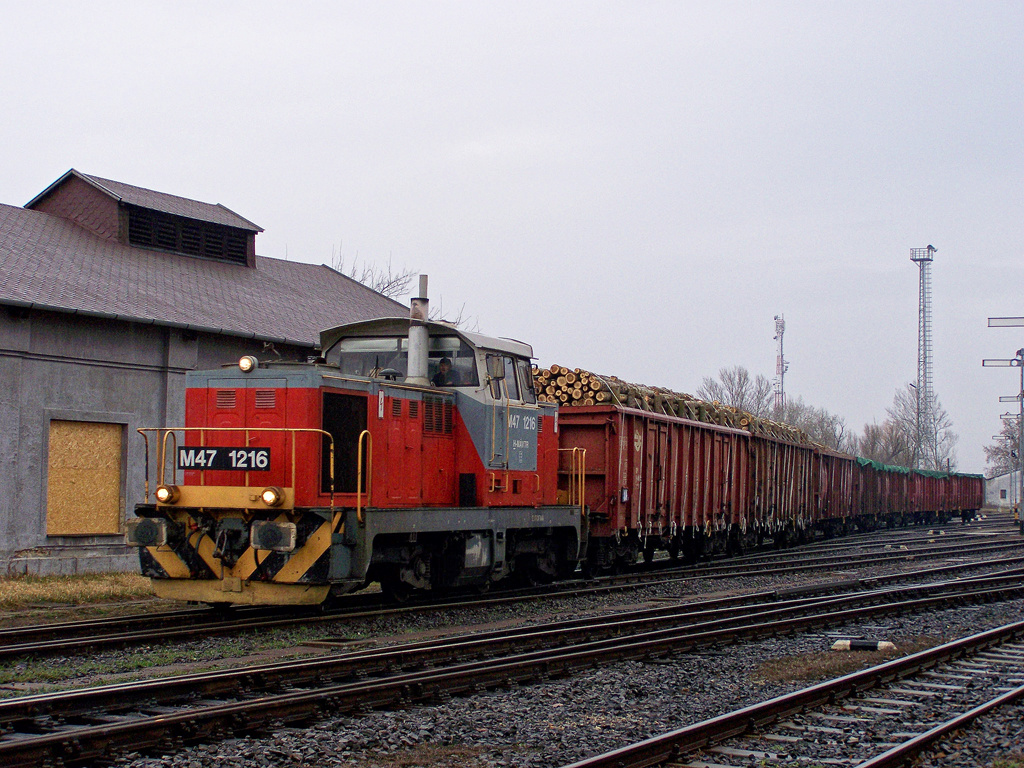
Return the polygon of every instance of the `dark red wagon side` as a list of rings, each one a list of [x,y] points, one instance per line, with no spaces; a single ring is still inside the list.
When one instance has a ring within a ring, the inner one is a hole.
[[[649,559],[660,548],[677,557],[683,551],[687,556],[739,547],[755,530],[754,502],[751,495],[750,436],[745,430],[699,422],[676,416],[605,404],[560,409],[558,420],[562,488],[568,492],[573,482],[572,461],[585,449],[585,497],[589,510],[590,549],[587,560],[600,568],[631,561],[642,554]]]

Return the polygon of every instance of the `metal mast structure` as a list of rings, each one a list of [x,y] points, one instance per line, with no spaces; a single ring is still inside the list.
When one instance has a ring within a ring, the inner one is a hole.
[[[1019,505],[1024,503],[1024,454],[1024,347],[1017,350],[1015,357],[1010,359],[983,359],[982,366],[1002,366],[1019,367],[1021,371],[1021,379],[1020,388],[1017,394],[1012,396],[1000,396],[999,402],[1017,402],[1019,410],[1017,425],[1017,447],[1016,456],[1010,450],[1010,482],[1013,483],[1014,471],[1017,473],[1019,493],[1015,506],[1015,518],[1019,513],[1020,509]],[[988,327],[1024,327],[1024,317],[989,317],[988,322]],[[1021,532],[1024,536],[1024,522],[1021,522]],[[1003,419],[1007,416],[1013,414],[1004,414]]]
[[[931,266],[934,254],[937,250],[931,244],[924,248],[912,248],[910,259],[919,266],[918,354],[916,393],[916,405],[915,468],[934,468],[937,448],[937,436],[935,432],[934,395],[932,382],[931,281]],[[932,460],[929,466],[928,458]]]
[[[777,355],[776,376],[774,382],[774,387],[775,395],[774,406],[777,413],[781,412],[785,405],[784,380],[784,376],[788,368],[788,362],[785,360],[783,350],[783,337],[785,329],[785,325],[784,316],[778,315],[774,317],[775,323],[776,334],[774,338],[778,342],[777,349]]]

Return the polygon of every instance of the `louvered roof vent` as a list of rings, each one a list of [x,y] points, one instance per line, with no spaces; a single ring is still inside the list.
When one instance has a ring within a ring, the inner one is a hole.
[[[246,265],[255,267],[255,236],[261,228],[222,205],[205,203],[89,175],[71,169],[24,207],[65,217],[101,237],[133,246]]]

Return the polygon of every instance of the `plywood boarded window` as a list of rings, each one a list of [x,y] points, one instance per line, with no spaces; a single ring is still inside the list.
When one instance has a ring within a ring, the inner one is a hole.
[[[92,535],[117,534],[121,532],[121,468],[123,445],[123,425],[108,423],[52,420],[50,424],[47,508],[47,535]]]

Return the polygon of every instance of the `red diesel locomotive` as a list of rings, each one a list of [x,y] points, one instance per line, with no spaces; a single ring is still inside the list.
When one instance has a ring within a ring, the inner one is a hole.
[[[799,540],[818,530],[826,534],[971,514],[984,500],[980,476],[913,472],[878,465],[807,444],[618,404],[563,407],[537,401],[531,370],[532,348],[520,342],[484,336],[426,320],[425,300],[416,299],[411,320],[389,318],[337,327],[321,333],[322,358],[316,363],[266,362],[246,357],[235,367],[186,374],[186,427],[142,429],[147,445],[146,499],[128,525],[127,542],[139,548],[141,566],[160,597],[209,603],[310,604],[378,582],[396,600],[419,590],[482,589],[509,578],[536,584],[567,576],[581,563],[598,572],[667,550],[673,558],[742,550],[770,537],[777,542]]]

